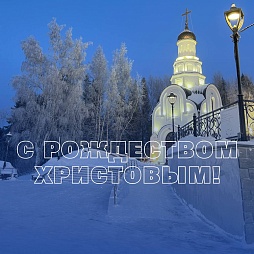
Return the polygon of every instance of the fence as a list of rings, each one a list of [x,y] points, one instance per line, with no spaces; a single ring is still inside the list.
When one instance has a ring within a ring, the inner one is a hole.
[[[215,138],[217,140],[221,140],[221,111],[232,107],[238,105],[238,101],[237,101],[225,106],[217,109],[201,116],[196,116],[196,114],[193,115],[193,119],[182,127],[178,126],[178,131],[176,136],[178,140],[179,139],[189,135],[206,137],[210,136]],[[244,109],[246,128],[248,137],[254,137],[254,101],[250,100],[244,100]],[[229,138],[233,139],[238,139],[238,135]]]
[[[127,170],[135,167],[138,167],[138,161],[135,159],[128,158],[128,162],[125,165],[123,172],[122,171],[120,175],[120,179],[122,178],[123,174],[127,172]],[[114,204],[115,205],[117,205],[117,200],[118,196],[117,198],[119,184],[120,182],[118,184],[114,184],[113,190]]]

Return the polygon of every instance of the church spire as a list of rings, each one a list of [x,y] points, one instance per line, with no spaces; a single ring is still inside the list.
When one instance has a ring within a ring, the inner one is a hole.
[[[187,11],[189,10],[186,8],[186,12],[182,14],[182,16],[186,16],[185,25],[185,30],[189,30],[188,23],[188,14],[192,13],[191,12],[191,10]]]
[[[188,16],[192,11],[187,8],[186,9],[185,13],[182,14],[182,16],[185,16],[185,28],[183,32],[178,36],[178,40],[191,39],[196,41],[196,37],[194,33],[189,30],[188,17]]]

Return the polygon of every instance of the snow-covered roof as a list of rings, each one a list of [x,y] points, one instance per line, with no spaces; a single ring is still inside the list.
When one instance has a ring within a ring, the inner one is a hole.
[[[196,94],[192,93],[188,98],[190,100],[191,100],[198,105],[202,103],[203,100],[205,100],[205,98],[203,94]]]
[[[207,88],[210,84],[204,84],[206,85],[195,86],[191,88],[190,87],[191,95],[187,97],[189,98],[187,99],[191,100],[198,105],[200,105],[201,104],[204,99],[205,101],[205,92]]]
[[[205,89],[211,84],[203,84],[205,85],[195,86],[189,89],[192,91],[192,93],[197,94],[199,94],[204,93]]]

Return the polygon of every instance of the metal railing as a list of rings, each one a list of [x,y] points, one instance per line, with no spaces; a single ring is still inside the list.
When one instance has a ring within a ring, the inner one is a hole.
[[[247,135],[249,138],[254,137],[254,101],[252,100],[244,100],[244,108],[246,123],[246,127]]]
[[[120,175],[120,179],[122,178],[123,174],[127,172],[130,169],[136,167],[138,167],[138,161],[135,159],[128,158],[128,162],[126,163],[124,167],[123,172],[122,171]],[[117,205],[118,193],[118,189],[120,182],[118,184],[114,184],[113,189],[114,205]]]
[[[203,115],[199,116],[193,115],[193,119],[182,127],[178,126],[177,139],[179,139],[189,135],[207,137],[211,136],[217,140],[221,139],[221,111],[232,107],[238,105],[238,100],[226,106],[222,107]],[[247,132],[246,134],[249,139],[254,136],[254,100],[244,100],[244,108],[246,124],[246,128]],[[238,139],[238,135],[233,137],[229,137],[232,139]]]

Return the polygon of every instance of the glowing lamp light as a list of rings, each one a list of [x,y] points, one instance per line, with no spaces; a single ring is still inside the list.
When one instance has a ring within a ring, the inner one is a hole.
[[[167,97],[170,104],[173,105],[175,104],[177,97],[177,95],[171,92]]]
[[[9,132],[10,133],[6,134],[7,140],[7,142],[10,141],[11,137],[12,139],[12,134]]]
[[[232,5],[229,11],[225,11],[224,14],[226,22],[230,29],[232,30],[233,34],[231,37],[233,38],[234,46],[234,53],[236,66],[236,70],[238,85],[238,103],[239,115],[240,129],[240,133],[239,140],[243,141],[247,141],[248,139],[246,131],[244,104],[242,91],[241,76],[240,65],[238,49],[238,42],[240,37],[239,32],[239,31],[243,25],[244,19],[244,14],[241,8],[237,8],[235,4],[232,4]],[[245,30],[249,27],[246,28],[242,30]]]
[[[241,8],[237,8],[235,4],[232,4],[230,10],[224,12],[224,15],[227,23],[230,29],[234,32],[238,32],[241,28],[243,26],[244,18],[244,14]]]

